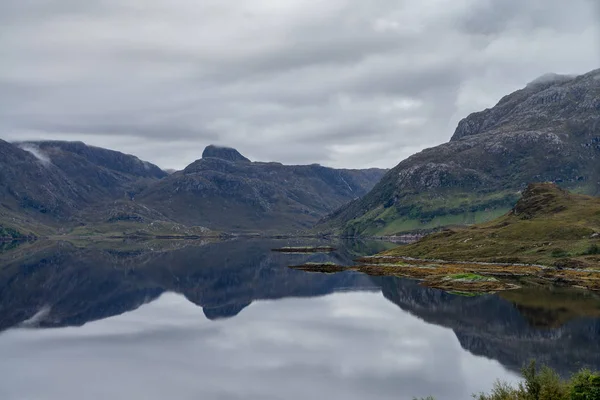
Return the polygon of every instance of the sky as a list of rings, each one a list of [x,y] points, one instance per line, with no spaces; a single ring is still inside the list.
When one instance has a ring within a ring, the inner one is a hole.
[[[11,141],[48,139],[75,140],[134,154],[163,168],[181,169],[201,156],[204,147],[210,144],[234,147],[252,160],[351,168],[391,167],[419,150],[448,142],[459,120],[476,111],[493,106],[501,98],[545,73],[581,74],[600,67],[600,2],[593,0],[324,0],[94,0],[1,0],[0,5],[0,138]]]

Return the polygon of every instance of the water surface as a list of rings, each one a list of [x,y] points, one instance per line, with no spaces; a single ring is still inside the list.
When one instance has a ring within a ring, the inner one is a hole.
[[[331,254],[290,255],[270,252],[271,248],[305,243],[258,240],[243,240],[184,247],[182,243],[124,244],[81,248],[65,243],[36,244],[26,249],[12,247],[0,254],[0,399],[135,399],[410,399],[414,396],[434,395],[441,399],[468,399],[472,393],[489,389],[496,379],[515,380],[519,367],[532,357],[547,363],[565,374],[582,366],[600,368],[600,320],[596,318],[600,303],[592,294],[568,291],[527,290],[506,296],[461,297],[419,286],[417,282],[395,278],[374,278],[356,273],[326,275],[292,270],[286,266],[312,261],[350,264],[355,256],[381,251],[388,245],[381,243],[337,243],[338,251]]]

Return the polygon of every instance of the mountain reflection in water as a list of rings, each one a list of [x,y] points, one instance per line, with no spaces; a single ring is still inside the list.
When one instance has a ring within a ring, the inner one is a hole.
[[[26,327],[44,328],[77,327],[95,321],[91,326],[102,327],[113,334],[131,324],[137,335],[155,335],[159,332],[142,332],[145,325],[125,321],[128,315],[144,315],[156,311],[155,318],[175,317],[179,311],[188,310],[186,316],[200,324],[202,317],[179,300],[177,293],[201,309],[208,320],[222,320],[203,325],[204,330],[218,329],[221,334],[209,340],[226,349],[229,342],[216,340],[233,336],[230,344],[237,343],[243,334],[247,340],[261,332],[268,332],[274,343],[296,344],[298,349],[323,342],[323,357],[345,359],[351,355],[327,353],[343,344],[350,353],[372,343],[373,338],[392,335],[394,340],[421,346],[421,330],[434,330],[422,322],[451,329],[469,360],[469,367],[488,368],[495,375],[477,379],[492,383],[502,372],[483,365],[474,355],[497,361],[510,371],[517,371],[529,359],[536,359],[566,374],[582,367],[600,369],[600,301],[596,295],[576,291],[531,289],[497,295],[463,297],[420,286],[416,282],[399,278],[371,277],[356,273],[322,274],[291,270],[288,265],[310,262],[331,262],[348,266],[355,257],[384,250],[390,244],[356,242],[336,243],[337,251],[329,254],[283,254],[269,251],[275,248],[299,243],[278,240],[238,240],[183,247],[185,243],[121,243],[117,246],[80,248],[68,243],[31,243],[20,246],[4,246],[0,251],[0,342],[0,353],[10,348],[15,362],[23,353],[8,344],[10,340],[28,340],[40,330],[14,329]],[[444,365],[447,350],[459,345],[440,333],[435,333],[435,352],[426,354]],[[425,360],[405,357],[401,370],[413,382],[428,379],[412,375]],[[8,364],[9,357],[4,354],[0,364],[0,383],[8,370],[15,374],[15,363]],[[164,328],[159,335],[177,337],[187,333]],[[428,395],[417,384],[410,395]],[[386,365],[367,366],[386,375]],[[458,392],[454,389],[438,387],[434,393]],[[370,388],[364,395],[384,391],[384,387]],[[354,327],[342,329],[337,325],[352,321]],[[225,355],[210,347],[213,358]],[[321,335],[315,337],[309,327],[317,327]],[[309,368],[312,361],[304,359],[302,368]],[[86,326],[75,331],[83,333],[92,328]],[[262,356],[276,350],[265,347]],[[394,350],[381,359],[394,358]],[[104,348],[108,355],[117,348]],[[0,385],[0,394],[10,386]],[[381,303],[381,292],[389,304]],[[204,356],[189,349],[196,358]],[[377,321],[387,321],[380,329]],[[311,377],[316,371],[302,373]],[[214,398],[238,398],[233,395]],[[135,313],[118,316],[140,308]],[[396,331],[386,331],[397,324]],[[278,364],[274,355],[270,362]],[[153,345],[160,347],[160,340]]]

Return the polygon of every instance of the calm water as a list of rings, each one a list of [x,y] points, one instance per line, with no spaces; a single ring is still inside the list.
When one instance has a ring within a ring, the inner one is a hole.
[[[37,243],[33,248],[5,246],[0,255],[0,399],[261,399],[410,399],[414,396],[436,395],[439,400],[468,399],[473,392],[489,389],[496,378],[513,381],[520,366],[532,357],[549,364],[564,374],[584,366],[600,369],[600,300],[591,294],[561,290],[527,290],[499,296],[461,297],[422,287],[412,281],[393,278],[374,278],[355,273],[328,275],[290,270],[287,265],[322,260],[348,265],[356,255],[377,253],[388,245],[381,243],[343,243],[335,254],[289,255],[270,252],[271,248],[300,243],[250,240],[216,243],[178,249],[182,243],[140,245],[127,243],[111,248],[77,248],[68,244]]]

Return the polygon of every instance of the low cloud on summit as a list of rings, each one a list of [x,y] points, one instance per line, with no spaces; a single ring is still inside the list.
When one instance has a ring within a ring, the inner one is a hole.
[[[493,105],[502,97],[546,73],[579,74],[600,67],[600,12],[595,0],[427,0],[380,0],[369,2],[354,0],[252,0],[243,2],[213,0],[6,0],[0,2],[0,138],[7,140],[56,139],[77,140],[130,153],[166,168],[181,168],[200,157],[205,146],[212,143],[234,147],[253,160],[303,164],[314,163],[337,167],[392,167],[416,151],[448,141],[458,121],[470,113]]]

